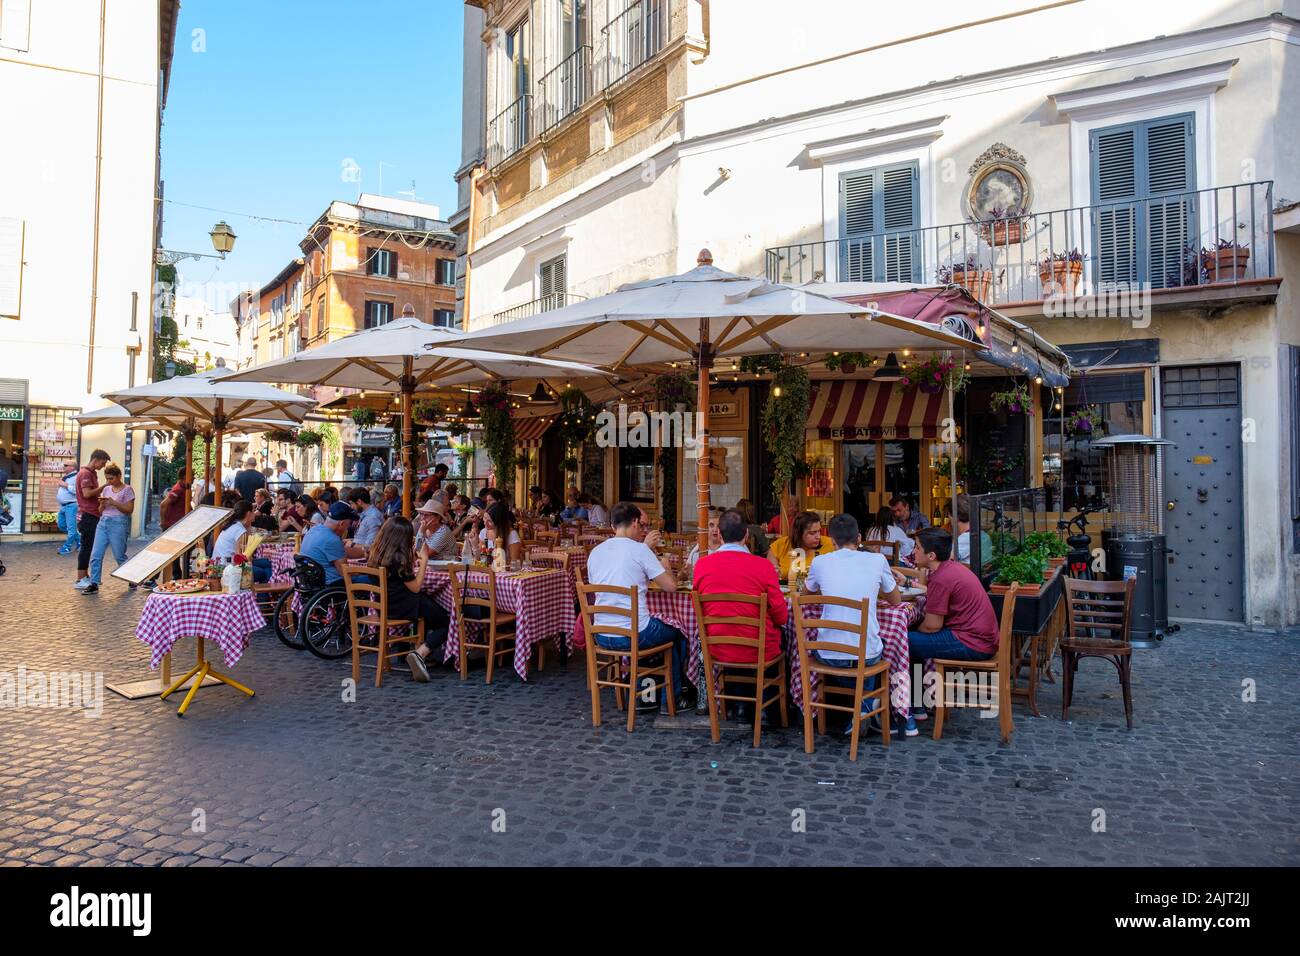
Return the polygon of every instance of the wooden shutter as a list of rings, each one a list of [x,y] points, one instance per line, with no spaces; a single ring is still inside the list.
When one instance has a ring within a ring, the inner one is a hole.
[[[1193,118],[1189,115],[1145,122],[1141,131],[1144,152],[1145,193],[1150,199],[1146,224],[1148,251],[1146,277],[1156,288],[1163,288],[1196,283],[1198,250],[1189,248],[1192,229],[1194,198],[1190,193],[1194,189],[1193,150]],[[1184,263],[1190,255],[1191,272],[1184,277]]]
[[[391,278],[397,278],[399,273],[398,258],[398,251],[389,251],[389,270],[387,274]]]
[[[840,181],[841,229],[842,243],[840,274],[840,281],[874,281],[874,241],[871,237],[877,232],[875,205],[877,173],[873,170],[843,174]]]
[[[19,219],[0,217],[0,316],[17,317],[20,313],[23,242],[23,221]]]
[[[919,256],[915,254],[919,244],[919,238],[913,230],[919,227],[919,164],[911,163],[907,165],[887,168],[882,173],[881,221],[886,234],[884,241],[884,281],[897,282],[919,281]]]
[[[560,256],[542,263],[539,270],[539,283],[543,310],[553,308],[562,304],[562,297],[566,290],[566,256]]]
[[[840,281],[919,281],[919,238],[913,230],[919,228],[919,163],[910,162],[845,174],[840,178],[841,236]]]

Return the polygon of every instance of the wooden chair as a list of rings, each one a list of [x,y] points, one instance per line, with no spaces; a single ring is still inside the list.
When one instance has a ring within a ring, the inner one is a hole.
[[[560,531],[544,526],[540,528],[535,527],[534,532],[532,537],[537,545],[543,545],[550,549],[556,549],[559,545]]]
[[[876,539],[863,539],[862,544],[862,550],[873,551],[884,555],[891,566],[898,566],[900,542]]]
[[[293,588],[292,580],[278,582],[254,583],[251,588],[259,609],[269,625],[272,621],[279,597],[285,592]],[[236,545],[237,551],[242,552],[247,546],[249,534],[242,535]],[[294,552],[297,553],[299,549],[297,540],[294,540]],[[291,538],[297,539],[301,537],[295,535]]]
[[[818,594],[794,595],[791,613],[794,617],[804,692],[803,720],[805,753],[814,753],[813,712],[817,711],[818,733],[826,733],[826,711],[831,710],[849,713],[852,724],[850,743],[850,761],[856,761],[862,722],[871,717],[879,717],[883,745],[889,747],[891,733],[889,664],[883,658],[874,665],[867,666],[866,652],[871,605],[869,599],[855,600]],[[843,643],[809,639],[809,631],[837,630],[852,635],[857,645],[857,662],[853,669],[823,664],[813,655],[814,651],[846,652],[852,650]],[[833,605],[858,611],[859,624],[805,616],[804,607]],[[812,674],[820,674],[822,700],[816,700],[812,694],[811,679]],[[853,688],[831,685],[826,677],[854,678]],[[851,697],[851,705],[829,703],[827,697]],[[866,714],[862,712],[863,700],[875,698],[875,704]],[[866,691],[866,679],[877,676],[877,688]]]
[[[458,659],[460,680],[468,679],[468,650],[483,650],[486,655],[486,683],[491,684],[498,659],[506,661],[514,654],[516,639],[516,623],[515,614],[498,609],[495,572],[488,565],[448,565],[450,588],[458,609],[457,616],[460,628],[459,655]],[[484,608],[482,616],[468,616],[467,608]],[[483,583],[469,580],[470,573],[484,575],[487,580]],[[475,640],[470,637],[473,630],[482,630],[483,639]]]
[[[764,660],[768,622],[766,593],[756,595],[693,592],[692,596],[699,631],[713,743],[720,742],[720,712],[728,701],[749,703],[754,706],[753,747],[759,748],[761,740],[761,722],[764,709],[772,703],[779,703],[782,727],[788,727],[787,687],[785,659],[779,650],[774,658]],[[726,602],[753,606],[757,610],[754,616],[725,616],[707,615],[706,604]],[[714,649],[724,646],[744,648],[754,654],[754,663],[716,661],[713,655]],[[756,638],[711,633],[711,628],[736,625],[755,630]],[[728,693],[728,681],[751,688],[748,693]],[[772,688],[777,690],[772,697],[767,692]],[[715,667],[719,671],[715,681]]]
[[[1003,597],[998,648],[993,658],[986,660],[964,660],[934,659],[939,697],[933,718],[933,739],[940,740],[949,696],[949,687],[954,690],[952,707],[984,707],[976,686],[976,703],[958,702],[959,697],[963,698],[973,689],[963,675],[970,673],[995,675],[997,697],[996,704],[1002,743],[1009,743],[1012,728],[1011,695],[1013,676],[1012,662],[1014,641],[1012,627],[1019,583],[1013,583]],[[952,675],[954,680],[949,681],[949,672],[960,672]]]
[[[567,578],[569,573],[570,553],[563,551],[534,550],[526,552],[527,559],[534,567],[544,569],[555,569],[564,572]],[[546,641],[538,641],[535,645],[537,652],[537,667],[538,673],[544,671],[546,648]]]
[[[1067,577],[1064,582],[1067,620],[1066,633],[1059,646],[1062,654],[1062,720],[1068,719],[1068,710],[1072,700],[1074,677],[1080,660],[1086,657],[1097,657],[1108,661],[1116,667],[1121,684],[1127,728],[1132,729],[1130,620],[1135,583],[1133,579],[1122,581],[1094,581]]]
[[[390,661],[419,646],[424,640],[425,631],[423,619],[414,621],[389,617],[387,603],[386,569],[351,565],[346,565],[342,568],[352,631],[352,678],[355,684],[359,682],[361,667],[361,654],[376,653],[375,687],[380,687]],[[363,628],[373,629],[376,644],[365,647],[362,642]],[[408,650],[390,651],[391,647],[399,644],[406,645]],[[374,579],[375,583],[359,579],[367,575]]]
[[[622,708],[625,691],[627,696],[627,732],[634,731],[636,712],[636,697],[641,687],[641,678],[650,677],[656,689],[665,692],[669,714],[676,716],[675,690],[672,674],[672,647],[670,643],[646,649],[639,646],[639,633],[637,629],[639,598],[638,588],[607,585],[579,584],[578,591],[586,643],[588,684],[591,697],[593,727],[601,724],[600,695],[602,687],[614,687],[616,706]],[[625,618],[627,623],[623,625],[602,624],[598,630],[602,634],[627,637],[631,644],[629,650],[613,650],[601,647],[596,641],[595,617],[598,613]],[[602,595],[619,595],[629,600],[630,607],[597,604]],[[657,665],[646,664],[646,658],[661,657],[661,663]],[[622,678],[624,661],[629,662],[626,681]]]

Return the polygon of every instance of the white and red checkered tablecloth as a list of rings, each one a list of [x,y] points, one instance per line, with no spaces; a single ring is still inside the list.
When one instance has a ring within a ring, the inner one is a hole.
[[[236,664],[249,644],[249,636],[266,624],[251,590],[230,594],[213,592],[190,595],[151,594],[144,604],[136,633],[137,637],[152,649],[150,668],[156,669],[178,640],[185,637],[213,640],[220,646],[227,666]]]
[[[255,557],[267,558],[270,562],[272,569],[271,581],[275,583],[287,582],[291,581],[291,574],[295,565],[294,559],[297,552],[294,544],[287,542],[264,544],[259,547],[255,553]]]
[[[566,638],[571,634],[575,619],[571,582],[557,569],[552,571],[506,572],[496,574],[496,590],[499,610],[514,613],[516,620],[516,637],[514,669],[522,681],[526,679],[532,647],[541,640]],[[458,595],[453,594],[450,587],[450,575],[444,568],[428,567],[422,590],[431,594],[450,615],[449,635],[445,647],[445,659],[450,660],[459,654],[461,621],[458,612]],[[486,590],[486,576],[481,573],[468,575],[471,589],[476,582],[480,585],[476,595],[483,596]],[[470,626],[485,626],[470,619]]]
[[[580,571],[585,581],[587,563],[588,549],[576,546],[551,549],[540,545],[528,548],[527,556],[531,558],[532,554],[547,552],[560,552],[569,554],[568,575],[572,599],[576,601],[577,593],[577,577]]]

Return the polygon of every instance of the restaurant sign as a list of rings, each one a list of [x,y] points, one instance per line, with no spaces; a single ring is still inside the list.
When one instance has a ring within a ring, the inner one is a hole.
[[[25,417],[25,410],[23,406],[5,405],[0,405],[0,421],[23,421]]]
[[[900,438],[899,430],[896,426],[881,426],[877,427],[859,426],[839,427],[818,429],[819,437],[835,440],[890,440]]]

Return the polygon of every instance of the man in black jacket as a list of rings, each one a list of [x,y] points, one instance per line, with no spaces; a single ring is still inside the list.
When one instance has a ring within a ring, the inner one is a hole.
[[[266,479],[258,469],[256,457],[248,457],[245,462],[245,468],[235,476],[235,488],[242,498],[251,504],[255,502],[255,493],[257,489],[265,487]]]

